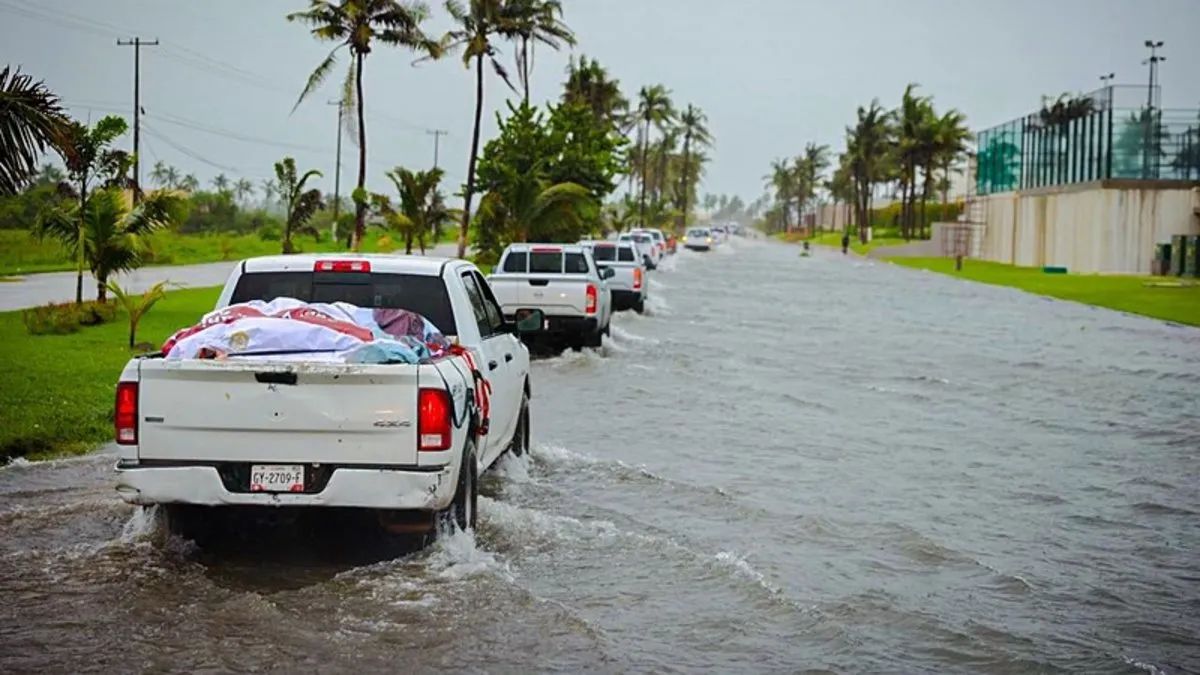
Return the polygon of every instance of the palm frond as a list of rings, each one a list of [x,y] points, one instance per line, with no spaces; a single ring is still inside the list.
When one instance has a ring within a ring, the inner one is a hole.
[[[5,66],[0,72],[0,194],[8,195],[17,193],[27,184],[29,177],[36,173],[38,158],[51,147],[61,152],[66,146],[69,119],[63,110],[58,97],[41,81],[34,81],[31,76]]]

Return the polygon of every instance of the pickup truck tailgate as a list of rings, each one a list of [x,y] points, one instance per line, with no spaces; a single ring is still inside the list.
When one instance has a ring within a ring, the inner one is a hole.
[[[419,367],[411,365],[354,365],[332,362],[299,363],[201,360],[168,361],[143,359],[139,367],[139,459],[161,460],[242,461],[358,464],[417,464],[417,407]]]
[[[582,315],[586,313],[587,297],[586,288],[589,282],[587,275],[559,274],[548,275],[520,274],[505,274],[492,277],[492,284],[498,283],[508,287],[501,297],[504,312],[508,314],[520,308],[540,308],[548,315]]]

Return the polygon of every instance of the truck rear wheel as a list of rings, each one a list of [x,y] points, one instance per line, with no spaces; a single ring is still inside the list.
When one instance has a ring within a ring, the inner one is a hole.
[[[586,335],[584,344],[588,347],[595,348],[600,348],[603,344],[603,335],[605,334],[604,330],[599,330],[599,329],[594,332]]]
[[[449,506],[438,513],[438,535],[450,534],[455,528],[464,532],[474,531],[477,520],[477,477],[475,445],[474,440],[468,440],[464,452],[454,496]]]
[[[168,535],[191,541],[202,548],[208,543],[213,534],[213,524],[216,514],[212,513],[212,507],[188,504],[163,504],[158,507],[163,527]]]

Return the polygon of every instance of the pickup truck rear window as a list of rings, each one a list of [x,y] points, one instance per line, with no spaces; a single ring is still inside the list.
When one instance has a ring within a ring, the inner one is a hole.
[[[599,245],[593,247],[593,258],[598,262],[608,262],[617,260],[617,247],[610,245]]]
[[[586,274],[589,270],[587,260],[583,253],[575,252],[547,251],[533,251],[527,252],[509,252],[503,263],[502,270],[507,273],[558,274]]]
[[[308,302],[332,303],[340,301],[367,308],[406,309],[420,314],[433,323],[444,335],[456,335],[457,331],[445,283],[437,276],[380,273],[288,271],[247,273],[240,276],[231,298],[233,304],[257,300],[268,301],[280,297],[289,297]]]
[[[618,248],[618,261],[625,262],[636,262],[637,260],[633,247],[623,246]]]

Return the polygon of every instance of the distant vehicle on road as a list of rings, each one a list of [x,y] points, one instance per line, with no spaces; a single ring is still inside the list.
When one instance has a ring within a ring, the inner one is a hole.
[[[686,249],[694,251],[707,251],[711,250],[714,240],[713,233],[709,228],[697,227],[689,228],[681,240]]]

